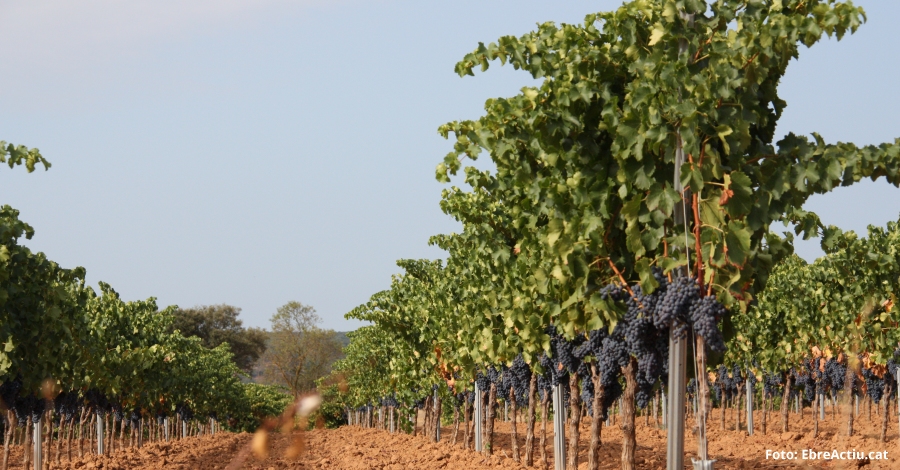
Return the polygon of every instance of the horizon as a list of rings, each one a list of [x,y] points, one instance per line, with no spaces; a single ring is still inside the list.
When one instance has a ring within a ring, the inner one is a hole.
[[[488,72],[460,79],[453,71],[454,64],[479,44],[509,34],[522,35],[542,21],[580,22],[586,13],[617,8],[619,1],[575,1],[557,6],[535,1],[464,2],[452,8],[406,1],[395,2],[250,0],[167,2],[96,0],[76,6],[58,0],[34,2],[19,0],[0,6],[9,23],[0,33],[0,55],[15,67],[0,79],[0,100],[5,106],[0,139],[39,149],[54,168],[27,175],[21,168],[3,173],[4,203],[21,211],[21,219],[36,228],[34,238],[23,243],[66,267],[85,266],[89,285],[105,280],[126,299],[156,298],[160,305],[198,306],[224,303],[241,308],[244,325],[266,328],[276,308],[293,299],[316,308],[325,329],[352,331],[364,324],[342,316],[388,285],[400,258],[445,258],[444,252],[427,244],[428,236],[455,231],[461,226],[439,210],[440,191],[448,186],[434,180],[434,169],[453,145],[435,132],[445,121],[479,118],[486,98],[512,95],[536,81],[524,72],[496,64]],[[827,142],[848,141],[863,145],[892,141],[900,135],[893,116],[900,103],[896,81],[900,52],[886,45],[900,43],[900,33],[889,21],[900,14],[900,3],[866,2],[868,22],[839,42],[831,38],[801,52],[800,61],[791,64],[779,90],[788,105],[775,134],[821,132]],[[862,183],[811,198],[806,207],[827,223],[864,235],[867,224],[881,226],[900,217],[900,192],[883,181]],[[796,252],[808,262],[822,254],[816,239],[795,242]],[[491,168],[489,159],[481,158],[478,168]]]

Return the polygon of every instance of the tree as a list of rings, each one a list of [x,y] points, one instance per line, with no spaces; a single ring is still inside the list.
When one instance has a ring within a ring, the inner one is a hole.
[[[221,304],[219,305],[198,306],[190,309],[178,309],[175,313],[175,319],[171,327],[171,331],[178,330],[186,337],[195,336],[201,339],[203,346],[210,349],[215,348],[226,342],[234,356],[235,363],[244,371],[249,373],[266,348],[266,332],[258,328],[245,328],[238,317],[242,309],[229,305]]]
[[[294,396],[314,389],[316,380],[330,373],[333,363],[342,356],[342,349],[336,331],[322,329],[316,326],[321,320],[314,308],[292,300],[278,309],[271,319],[272,327],[268,347],[263,357],[264,367],[264,377],[269,381],[287,386]]]

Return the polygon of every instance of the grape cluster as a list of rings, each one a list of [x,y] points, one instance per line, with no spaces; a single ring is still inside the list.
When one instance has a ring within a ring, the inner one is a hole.
[[[812,374],[807,373],[805,374],[798,373],[795,382],[798,389],[802,389],[803,393],[801,397],[804,401],[804,402],[811,403],[815,400],[816,390],[816,381]]]
[[[577,337],[571,342],[566,340],[565,337],[558,333],[554,326],[547,327],[547,333],[550,337],[551,353],[547,359],[547,367],[545,367],[545,371],[549,372],[549,378],[552,386],[560,385],[567,386],[570,372],[576,372],[580,361],[575,360],[574,351],[580,344],[572,344],[579,341]]]
[[[515,380],[509,371],[509,367],[503,363],[499,368],[500,380],[496,387],[496,393],[498,398],[508,398],[511,388],[514,388],[514,382]]]
[[[824,371],[822,369],[821,365],[823,365],[824,359],[816,359],[811,362],[812,366],[811,370],[816,382],[816,393],[819,395],[825,395],[825,385],[824,381],[825,377]]]
[[[43,412],[43,400],[39,399],[36,396],[28,394],[30,395],[20,396],[16,398],[13,410],[19,426],[21,427],[26,425],[28,419],[34,416],[36,411],[39,417],[41,412]]]
[[[788,391],[789,397],[792,400],[799,397],[803,401],[806,399],[803,396],[803,388],[801,373],[797,368],[792,367],[788,372],[791,378],[792,384],[790,390]]]
[[[622,301],[628,297],[627,291],[617,284],[609,284],[599,289],[598,293],[600,294],[601,298],[605,300]]]
[[[475,382],[478,387],[480,391],[484,392],[489,390],[491,382],[492,382],[487,373],[482,371],[478,371],[475,378]]]
[[[874,403],[878,404],[883,396],[885,384],[884,377],[878,377],[871,369],[865,368],[862,371],[866,386],[868,396],[872,399]]]
[[[39,423],[43,414],[46,409],[47,401],[43,399],[36,397],[32,397],[33,403],[31,410],[31,419],[33,424]]]
[[[900,378],[900,347],[894,351],[892,357],[888,361],[886,365],[887,367],[887,371],[895,384]],[[890,397],[892,399],[896,399],[898,394],[898,387],[891,386]]]
[[[85,392],[84,396],[85,402],[92,411],[98,411],[104,414],[109,408],[109,402],[106,395],[94,389],[90,389]]]
[[[547,331],[551,340],[551,348],[552,356],[557,365],[555,369],[559,370],[559,364],[570,373],[575,373],[582,361],[577,359],[574,353],[584,341],[583,336],[579,335],[572,340],[568,340],[551,325]]]
[[[494,384],[495,386],[500,384],[502,378],[499,369],[493,366],[489,366],[486,371],[486,375],[489,381],[488,387],[485,388],[485,390],[488,390],[490,384]]]
[[[742,369],[739,365],[734,365],[731,372],[731,377],[736,389],[740,389],[744,381],[744,377]]]
[[[532,373],[530,368],[520,353],[513,361],[509,367],[504,366],[502,370],[503,380],[502,379],[504,396],[508,396],[509,391],[511,388],[514,392],[517,404],[524,405],[528,405],[528,395]]]
[[[768,373],[764,375],[763,383],[764,393],[767,397],[774,397],[778,396],[780,391],[782,387],[782,377],[778,374],[774,374]]]
[[[115,422],[121,422],[125,416],[124,411],[120,403],[113,401],[110,405],[111,411],[112,411]]]
[[[592,381],[590,377],[581,378],[581,392],[580,396],[582,403],[586,408],[589,415],[593,417],[593,410],[594,386]]]
[[[9,380],[0,384],[0,400],[3,400],[0,404],[4,408],[15,410],[18,399],[19,392],[22,388],[22,382],[17,379],[13,380]],[[15,415],[18,419],[18,414]]]
[[[834,358],[830,358],[825,364],[824,379],[825,384],[831,391],[833,396],[839,391],[844,389],[847,370],[847,366],[839,362]]]
[[[723,398],[722,387],[721,383],[717,379],[715,383],[710,387],[710,392],[712,393],[713,401],[721,403]]]
[[[16,397],[12,409],[16,417],[17,425],[21,427],[25,425],[30,418],[35,424],[39,420],[46,407],[46,402],[42,399],[34,395],[21,396]]]
[[[638,408],[645,408],[652,398],[653,390],[664,370],[668,341],[668,330],[660,330],[656,328],[652,319],[648,312],[652,312],[665,294],[667,283],[660,270],[655,270],[654,274],[658,276],[661,287],[650,295],[644,295],[639,285],[635,285],[632,289],[634,297],[629,296],[625,298],[626,313],[624,317],[616,326],[610,335],[602,340],[603,348],[600,362],[604,385],[609,384],[615,389],[613,382],[618,382],[618,377],[622,368],[627,366],[633,355],[637,360],[637,384],[635,398]]]
[[[718,323],[728,311],[714,296],[703,296],[694,277],[678,277],[670,283],[660,268],[655,268],[652,273],[660,286],[650,295],[639,295],[639,289],[632,289],[639,302],[642,316],[648,316],[657,330],[667,332],[671,327],[677,338],[682,339],[690,329],[694,334],[704,338],[708,347],[714,351],[723,352],[727,349],[721,332],[718,327]]]
[[[484,393],[482,395],[482,402],[484,407],[490,406],[489,399],[489,391],[492,384],[499,390],[501,386],[502,376],[500,370],[490,365],[486,370],[481,383],[479,385]]]
[[[387,407],[393,407],[395,408],[400,406],[394,394],[380,398],[380,405]]]
[[[72,421],[77,414],[79,407],[79,401],[76,393],[61,392],[54,400],[56,415],[61,417],[62,421]]]
[[[474,403],[474,392],[470,391],[464,391],[454,394],[454,403],[455,407],[459,407],[468,402],[470,404]]]
[[[542,399],[552,392],[553,382],[553,362],[551,358],[544,353],[540,353],[542,354],[538,357],[538,361],[544,373],[537,375],[537,387]]]
[[[695,334],[703,338],[710,349],[717,352],[724,352],[728,349],[724,342],[724,338],[718,327],[718,322],[724,317],[726,310],[724,306],[713,296],[707,296],[695,301],[691,305],[691,323]]]
[[[713,297],[702,297],[695,279],[688,277],[675,278],[670,284],[661,269],[654,269],[653,274],[659,286],[652,294],[645,294],[638,284],[631,288],[634,296],[622,294],[621,288],[601,290],[601,295],[616,300],[623,300],[627,309],[623,319],[619,322],[608,339],[603,340],[607,350],[600,358],[602,368],[609,370],[614,363],[624,368],[630,356],[636,357],[638,363],[637,386],[637,396],[638,406],[643,408],[648,404],[657,383],[665,383],[668,378],[668,337],[671,328],[677,337],[683,338],[690,329],[705,339],[711,350],[725,352],[724,338],[718,328],[718,323],[727,310]]]
[[[896,349],[893,354],[891,358],[887,361],[887,369],[890,374],[896,379],[900,373],[900,349]]]
[[[661,365],[664,358],[659,357],[658,351],[656,345],[658,339],[659,331],[654,328],[652,322],[649,318],[636,318],[631,321],[625,322],[625,331],[624,329],[625,343],[629,352],[637,358],[639,379],[649,382],[655,381],[661,371]]]
[[[414,407],[418,409],[424,409],[426,400],[427,400],[428,396],[426,395],[416,400],[413,404]],[[414,392],[417,396],[420,392],[419,389]],[[363,410],[368,409],[365,407],[363,407]]]
[[[638,381],[635,397],[636,406],[641,409],[646,409],[652,399],[655,383]]]
[[[537,389],[542,399],[546,398],[552,393],[553,389],[556,385],[561,385],[564,402],[567,406],[569,397],[569,383],[570,375],[567,368],[564,365],[560,371],[559,364],[553,357],[543,353],[538,357],[538,361],[544,373],[537,375]],[[552,331],[548,329],[548,333]]]
[[[141,411],[139,407],[135,407],[131,412],[129,416],[129,421],[132,428],[139,426],[141,419],[142,421],[142,416],[140,412]],[[214,416],[210,416],[214,418]]]
[[[723,396],[726,399],[734,399],[738,393],[741,393],[741,386],[743,382],[743,378],[741,370],[739,366],[735,366],[730,372],[725,365],[720,365],[717,371],[717,375],[716,384],[718,385],[720,396],[720,400]]]
[[[687,331],[690,321],[690,312],[692,303],[700,296],[699,288],[693,278],[687,277],[678,277],[671,283],[665,282],[660,284],[664,293],[653,312],[653,321],[657,329],[675,328],[676,337],[683,338]]]
[[[723,400],[731,397],[731,381],[727,369],[725,365],[720,365],[717,370],[716,377],[716,387],[718,395],[718,400]]]
[[[194,414],[189,405],[185,404],[181,404],[176,406],[175,411],[180,416],[182,420],[189,421],[194,418]]]
[[[15,379],[13,380],[4,381],[0,386],[0,399],[4,408],[9,409],[14,408],[17,398],[22,387],[22,383],[20,379]]]
[[[600,414],[605,418],[607,409],[615,403],[621,395],[623,391],[619,378],[621,374],[621,368],[627,366],[629,358],[628,352],[624,342],[605,334],[605,332],[597,332],[597,337],[593,341],[600,343],[600,349],[593,354],[598,358],[598,367],[604,394],[603,407]],[[591,335],[596,334],[591,331]]]
[[[820,358],[816,358],[812,359],[808,359],[804,361],[805,377],[803,380],[804,386],[804,397],[806,401],[811,403],[818,398],[816,397],[824,393],[824,389],[822,385],[824,375],[819,366],[820,362]]]

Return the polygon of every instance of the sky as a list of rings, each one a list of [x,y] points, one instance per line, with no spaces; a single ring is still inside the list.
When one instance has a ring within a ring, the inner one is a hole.
[[[240,307],[245,325],[265,327],[278,307],[293,300],[316,307],[324,327],[344,331],[360,326],[342,315],[389,285],[398,258],[442,258],[443,252],[427,245],[428,236],[460,230],[459,225],[438,209],[442,184],[433,179],[435,167],[452,146],[437,134],[437,127],[448,121],[480,117],[486,98],[512,95],[534,82],[528,74],[497,65],[475,77],[458,78],[452,66],[479,44],[509,34],[522,35],[542,21],[580,22],[586,13],[616,8],[621,1],[460,0],[452,3],[380,0],[84,0],[8,0],[0,3],[0,110],[0,140],[37,147],[53,165],[49,171],[0,170],[0,202],[16,208],[37,233],[25,244],[67,267],[85,266],[89,283],[108,282],[126,299],[157,298],[160,305],[192,306],[225,303]],[[843,41],[827,40],[801,53],[800,60],[790,65],[779,92],[789,104],[776,134],[820,132],[828,142],[881,143],[900,137],[900,55],[899,2],[858,1],[868,12],[868,23]],[[828,223],[864,234],[867,224],[881,225],[900,216],[900,191],[881,181],[861,184],[812,198],[807,205]],[[797,253],[810,260],[822,254],[815,239],[797,243]]]

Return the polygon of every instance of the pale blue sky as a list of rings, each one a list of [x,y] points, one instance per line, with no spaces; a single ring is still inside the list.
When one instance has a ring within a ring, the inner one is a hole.
[[[195,0],[69,1],[13,0],[0,3],[0,110],[0,139],[39,148],[54,165],[49,172],[0,171],[0,203],[13,205],[37,231],[29,245],[66,266],[85,266],[89,282],[108,281],[127,299],[157,296],[161,305],[227,303],[241,307],[246,324],[265,327],[276,307],[294,299],[315,306],[327,327],[346,331],[359,325],[342,319],[343,314],[387,286],[397,258],[438,257],[443,253],[427,246],[427,236],[458,229],[437,207],[442,186],[433,179],[434,168],[451,147],[435,131],[445,121],[479,117],[485,98],[511,95],[532,81],[527,74],[498,66],[483,75],[461,79],[452,72],[454,63],[478,44],[506,34],[523,34],[540,21],[579,22],[587,12],[615,8],[621,1],[457,1],[452,3],[376,0]],[[829,142],[881,143],[900,136],[900,65],[899,2],[857,1],[868,9],[869,21],[857,35],[802,51],[801,62],[792,65],[780,91],[789,104],[778,133],[820,131]],[[855,231],[899,217],[900,191],[881,183],[840,190],[809,203],[826,221]],[[818,255],[816,241],[797,247],[807,259]]]

